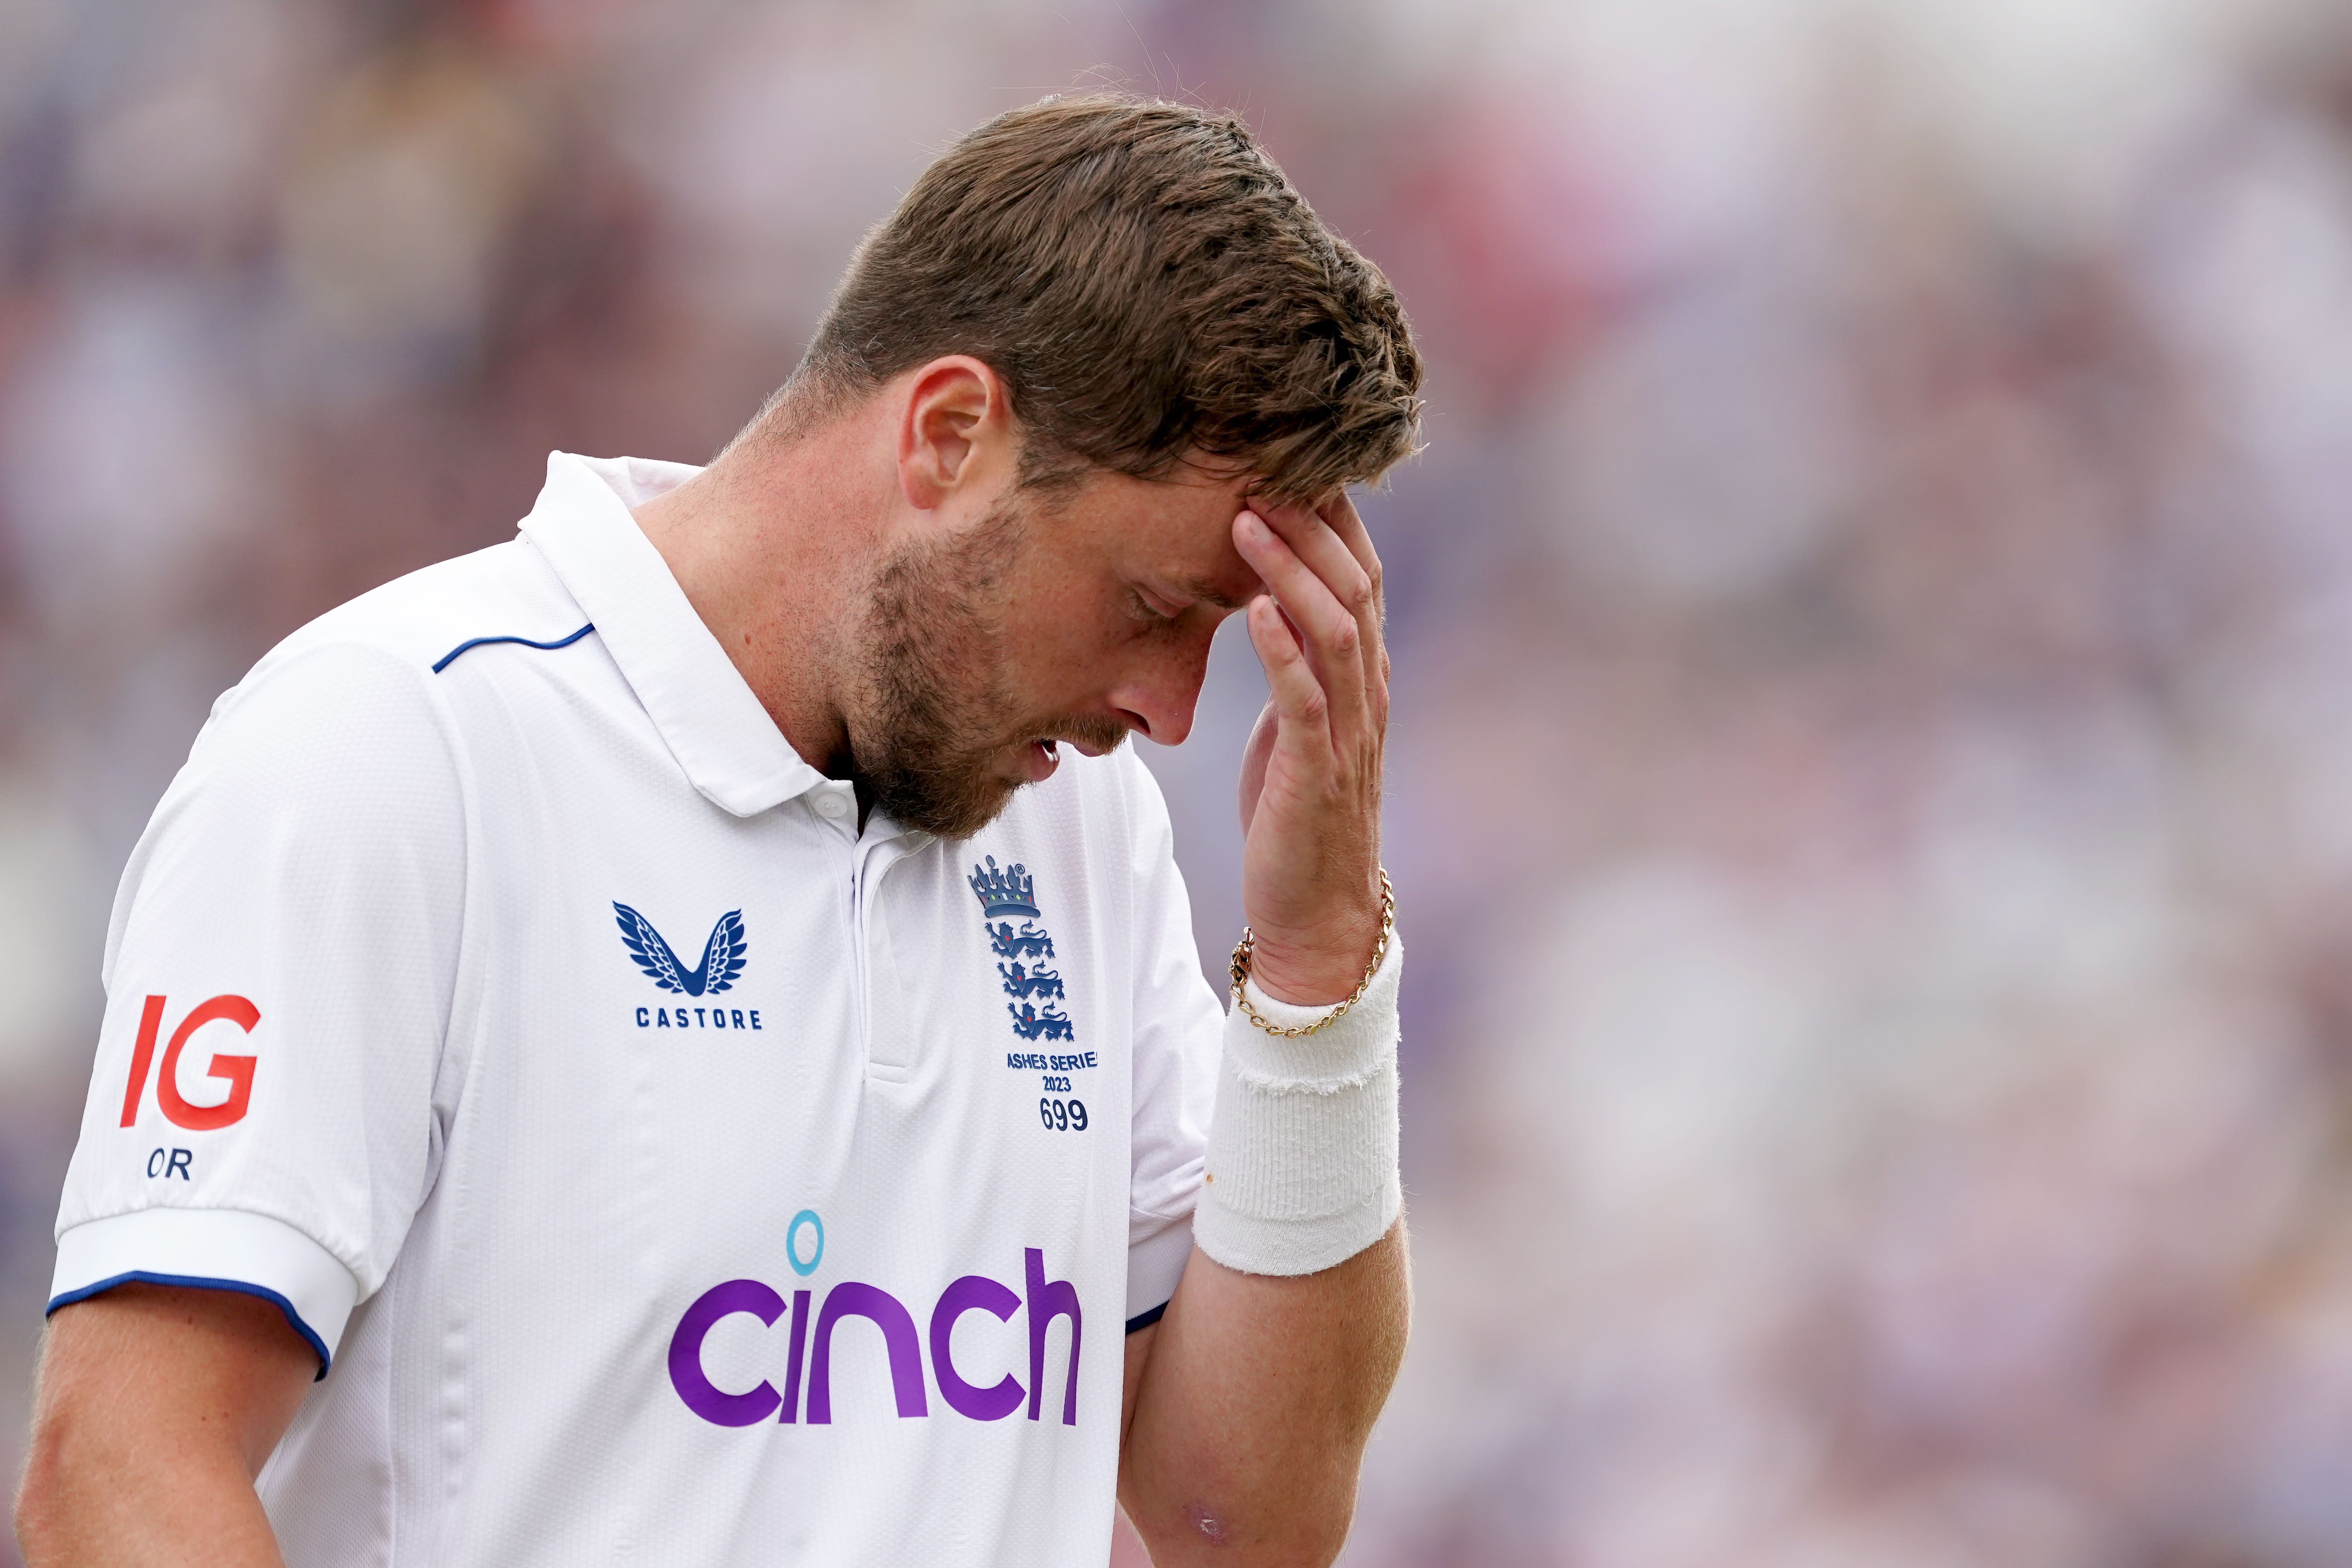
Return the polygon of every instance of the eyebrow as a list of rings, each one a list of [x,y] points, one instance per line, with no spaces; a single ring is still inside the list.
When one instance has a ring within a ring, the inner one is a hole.
[[[1234,598],[1205,579],[1182,579],[1175,584],[1185,593],[1201,601],[1228,611],[1238,611],[1246,607],[1247,600]]]

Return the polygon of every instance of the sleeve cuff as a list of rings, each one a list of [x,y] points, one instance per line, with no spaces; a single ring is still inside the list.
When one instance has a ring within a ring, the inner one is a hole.
[[[318,1355],[323,1378],[358,1296],[358,1282],[347,1268],[317,1242],[281,1220],[245,1211],[153,1207],[79,1224],[62,1233],[47,1312],[96,1295],[122,1283],[140,1282],[233,1290],[271,1300]]]

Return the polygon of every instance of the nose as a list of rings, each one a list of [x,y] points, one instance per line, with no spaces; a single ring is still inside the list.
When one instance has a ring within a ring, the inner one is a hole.
[[[1210,635],[1202,635],[1176,645],[1153,648],[1121,673],[1108,699],[1129,729],[1156,742],[1171,746],[1182,743],[1192,727],[1210,648]]]

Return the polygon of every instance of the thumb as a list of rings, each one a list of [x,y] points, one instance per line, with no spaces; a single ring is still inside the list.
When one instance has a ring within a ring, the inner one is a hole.
[[[1238,804],[1242,833],[1246,838],[1264,784],[1267,768],[1279,729],[1276,706],[1270,700],[1263,708],[1247,742],[1240,768]]]

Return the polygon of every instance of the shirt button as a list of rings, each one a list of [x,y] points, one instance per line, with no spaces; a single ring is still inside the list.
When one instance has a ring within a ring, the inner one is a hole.
[[[845,803],[838,794],[824,793],[818,795],[814,804],[818,813],[829,819],[839,819],[845,815],[846,808]]]

